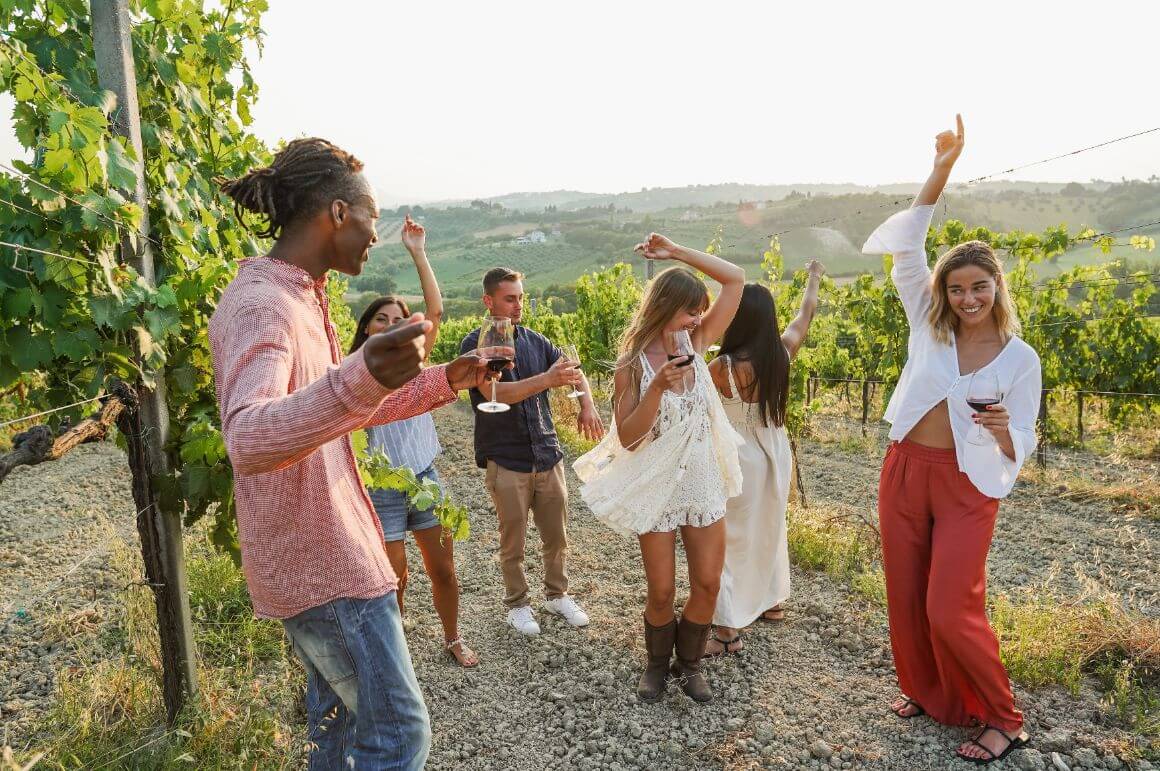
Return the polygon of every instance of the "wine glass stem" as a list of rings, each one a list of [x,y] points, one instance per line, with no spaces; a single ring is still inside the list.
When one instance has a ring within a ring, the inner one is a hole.
[[[494,404],[496,401],[496,395],[497,381],[493,379],[492,384],[492,396],[491,400]]]

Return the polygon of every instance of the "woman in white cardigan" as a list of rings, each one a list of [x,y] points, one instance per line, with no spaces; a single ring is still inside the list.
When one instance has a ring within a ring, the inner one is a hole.
[[[884,417],[893,424],[879,487],[879,510],[892,649],[903,695],[890,707],[902,719],[926,714],[943,724],[966,725],[979,720],[983,728],[956,752],[961,758],[981,765],[1004,757],[1028,741],[985,609],[986,561],[1001,499],[1010,492],[1022,464],[1036,445],[1035,424],[1041,388],[1041,370],[1037,353],[1017,336],[1019,327],[999,261],[989,245],[977,240],[954,246],[929,269],[925,243],[932,210],[965,143],[961,116],[956,131],[937,136],[934,169],[910,209],[893,215],[869,237],[864,253],[893,255],[892,277],[910,324],[909,357]]]

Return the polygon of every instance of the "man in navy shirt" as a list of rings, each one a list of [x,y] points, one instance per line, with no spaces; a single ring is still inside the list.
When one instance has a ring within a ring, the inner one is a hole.
[[[475,410],[474,444],[477,464],[486,470],[486,486],[496,508],[499,523],[500,551],[508,624],[524,635],[537,635],[541,631],[531,607],[524,563],[528,513],[530,509],[542,542],[545,595],[544,609],[563,617],[571,626],[586,626],[590,619],[567,592],[567,490],[561,452],[552,418],[547,391],[554,387],[573,386],[583,391],[577,425],[579,432],[591,439],[599,439],[605,431],[592,401],[590,389],[577,363],[566,359],[558,348],[544,336],[519,324],[525,299],[521,273],[503,267],[491,269],[483,278],[483,301],[491,315],[511,318],[515,329],[515,367],[503,371],[495,392],[497,401],[512,405],[510,412],[486,413]],[[461,352],[478,348],[478,329],[461,341]],[[474,407],[487,399],[477,389],[469,392]]]

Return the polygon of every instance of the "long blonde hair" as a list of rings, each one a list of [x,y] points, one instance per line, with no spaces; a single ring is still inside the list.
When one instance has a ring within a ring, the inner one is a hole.
[[[619,347],[620,356],[616,368],[628,366],[638,375],[639,357],[651,341],[657,337],[678,311],[696,309],[703,312],[710,304],[709,292],[704,282],[690,271],[682,268],[674,267],[661,272],[646,287],[644,296],[631,321],[622,334]]]
[[[974,240],[958,244],[942,255],[934,266],[932,280],[932,300],[928,318],[935,339],[944,344],[949,344],[957,325],[957,318],[947,298],[947,278],[950,272],[969,265],[980,267],[995,280],[996,289],[992,312],[997,328],[1005,341],[1019,333],[1020,325],[1003,273],[1002,266],[990,245],[982,241]]]

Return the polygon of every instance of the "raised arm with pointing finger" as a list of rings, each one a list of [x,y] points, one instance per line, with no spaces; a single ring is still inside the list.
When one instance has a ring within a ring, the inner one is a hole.
[[[956,114],[956,131],[943,131],[936,136],[936,154],[932,171],[920,192],[912,202],[912,207],[935,204],[942,193],[954,165],[961,153],[965,144],[965,132],[961,114]]]

